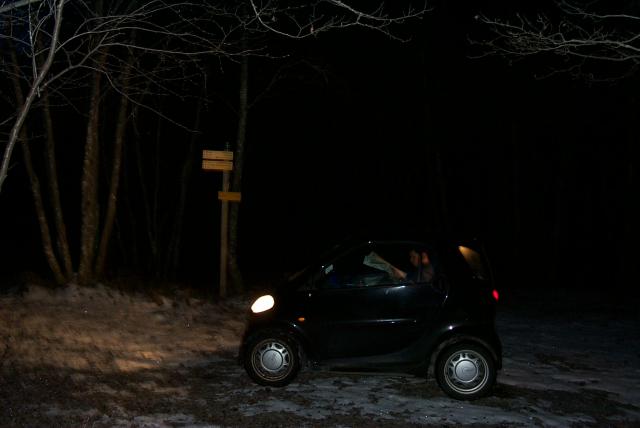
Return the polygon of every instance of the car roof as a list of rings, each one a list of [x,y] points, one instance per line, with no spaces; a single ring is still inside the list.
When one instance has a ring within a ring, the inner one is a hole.
[[[351,234],[336,246],[345,247],[369,242],[380,243],[420,243],[429,244],[435,246],[454,246],[463,245],[478,249],[482,247],[482,241],[476,236],[465,236],[449,234],[428,232],[401,232],[397,233],[382,233],[360,234]]]

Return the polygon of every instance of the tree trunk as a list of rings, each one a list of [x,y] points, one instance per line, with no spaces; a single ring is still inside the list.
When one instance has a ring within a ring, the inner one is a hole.
[[[99,223],[98,188],[99,160],[99,132],[100,104],[102,93],[102,75],[101,71],[107,59],[107,50],[105,49],[100,54],[97,59],[92,77],[89,109],[81,183],[81,211],[80,260],[78,270],[78,280],[80,284],[87,284],[94,279],[94,259]],[[95,10],[99,17],[102,13],[104,4],[103,0],[97,0],[95,4]]]
[[[126,174],[122,177],[121,208],[121,212],[124,208],[124,217],[117,224],[119,228],[118,237],[127,236],[131,239],[128,243],[121,242],[121,245],[124,250],[122,254],[127,267],[139,266],[140,262],[139,247],[138,225],[132,202],[132,193],[134,193],[131,182],[132,180],[131,174]],[[124,171],[131,171],[131,150],[124,150],[123,155],[123,167]],[[132,106],[132,117],[136,117],[135,113],[138,106]],[[132,141],[136,141],[137,136],[133,136]],[[135,122],[134,122],[133,130],[135,134]]]
[[[180,182],[180,191],[177,206],[177,210],[167,256],[168,262],[166,263],[167,269],[164,276],[173,276],[177,271],[180,259],[182,230],[189,180],[189,178],[193,170],[194,161],[196,156],[197,139],[198,133],[194,132],[191,136],[185,160],[182,166]],[[197,131],[199,129],[205,94],[204,92],[197,105],[193,129]]]
[[[96,262],[95,274],[99,277],[103,275],[110,240],[115,219],[117,204],[117,197],[121,173],[123,146],[125,136],[127,121],[127,114],[129,102],[128,93],[128,75],[133,63],[133,57],[130,57],[123,73],[123,85],[116,127],[114,142],[113,161],[110,180],[107,207],[102,233],[99,243],[99,249]]]
[[[48,186],[49,190],[49,201],[53,210],[54,222],[56,230],[56,245],[58,252],[58,256],[61,260],[65,275],[69,280],[74,275],[73,266],[69,248],[67,230],[64,218],[61,202],[58,177],[54,128],[50,107],[50,103],[48,91],[45,87],[41,92],[42,113],[45,129],[46,139],[45,160]],[[44,51],[44,46],[40,37],[35,42],[38,51]],[[15,50],[13,50],[11,55],[15,55]],[[17,58],[14,63],[17,64]],[[19,71],[16,66],[16,72]]]
[[[626,149],[627,161],[624,174],[624,184],[623,191],[626,196],[624,199],[624,215],[622,247],[622,255],[620,258],[620,275],[625,286],[630,281],[638,277],[638,270],[634,248],[636,244],[634,237],[638,236],[638,232],[637,221],[638,215],[637,180],[637,174],[635,163],[638,158],[638,129],[634,126],[629,126],[627,136],[627,145]],[[628,109],[630,123],[637,123],[638,117],[638,105],[634,96]]]
[[[48,184],[50,195],[50,201],[53,212],[57,236],[56,240],[59,255],[61,259],[67,278],[71,278],[73,271],[72,261],[69,248],[66,225],[64,219],[60,196],[55,149],[55,139],[48,95],[45,90],[42,97],[43,109],[43,115],[45,124],[46,136],[46,160]]]
[[[42,240],[44,254],[48,264],[54,276],[56,284],[64,284],[68,278],[63,273],[54,251],[53,248],[50,231],[42,197],[40,182],[36,172],[35,172],[28,143],[28,135],[25,124],[20,129],[20,134],[21,144],[25,166],[30,181],[31,189]],[[22,106],[25,104],[24,96],[18,78],[19,72],[15,50],[11,48],[11,59],[13,63],[12,83],[13,83],[17,105]]]
[[[520,258],[521,244],[521,226],[522,222],[521,217],[520,173],[520,160],[518,134],[518,126],[514,118],[512,119],[511,128],[512,160],[512,199],[513,233],[511,242],[512,247],[510,269],[509,273],[514,281],[516,280],[515,273],[518,272],[521,264]]]
[[[98,229],[99,216],[97,194],[98,183],[99,143],[99,137],[98,133],[101,91],[101,75],[100,71],[94,71],[93,78],[88,121],[83,164],[81,188],[81,213],[82,217],[80,251],[80,261],[78,275],[78,279],[81,284],[87,284],[94,277],[93,265]],[[104,53],[99,61],[100,65],[104,63],[106,55]]]
[[[236,146],[234,157],[234,168],[231,186],[231,190],[235,192],[241,192],[244,157],[248,112],[248,75],[249,71],[248,56],[244,55],[241,60],[240,73],[238,123]],[[242,292],[244,288],[241,272],[238,265],[238,231],[240,203],[232,203],[231,207],[229,229],[229,246],[228,261],[230,276],[233,288],[237,292]]]
[[[41,235],[44,253],[48,264],[54,276],[55,282],[60,285],[65,284],[68,278],[64,275],[54,252],[50,232],[42,198],[39,179],[34,169],[28,144],[26,126],[21,127],[21,145],[26,168],[30,181],[32,193]]]
[[[153,267],[157,247],[156,242],[156,236],[154,232],[152,210],[148,188],[145,178],[145,173],[142,161],[141,138],[138,134],[133,140],[133,144],[136,167],[140,188],[140,197],[143,208],[143,218],[144,226],[149,248],[151,253],[150,259],[144,260],[146,263],[146,268],[150,271]]]
[[[151,219],[151,226],[152,234],[151,249],[152,255],[151,270],[154,275],[158,277],[161,263],[161,253],[162,249],[161,242],[162,237],[160,233],[161,228],[160,215],[160,189],[162,184],[161,179],[161,143],[164,132],[164,122],[162,118],[158,117],[158,124],[156,129],[155,146],[154,144],[155,152],[152,158],[153,162],[153,184],[151,187],[152,192]]]

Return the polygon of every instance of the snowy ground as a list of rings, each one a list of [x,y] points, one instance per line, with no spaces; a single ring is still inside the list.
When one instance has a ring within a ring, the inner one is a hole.
[[[497,324],[504,344],[504,364],[494,396],[470,403],[448,399],[433,381],[409,376],[344,374],[304,371],[292,385],[278,390],[254,385],[234,360],[243,326],[243,317],[247,302],[234,301],[219,306],[187,298],[167,299],[124,294],[102,287],[83,289],[74,286],[53,292],[32,285],[25,294],[0,296],[0,426],[141,426],[148,427],[181,426],[359,426],[392,427],[441,425],[506,426],[640,426],[640,349],[637,305],[626,305],[627,311],[606,311],[594,301],[569,309],[554,296],[535,300],[522,296],[504,300]]]

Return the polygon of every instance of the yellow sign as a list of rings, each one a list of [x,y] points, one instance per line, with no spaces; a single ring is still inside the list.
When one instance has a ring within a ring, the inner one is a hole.
[[[233,164],[231,161],[209,160],[202,160],[202,170],[225,171],[233,171]]]
[[[239,202],[241,201],[241,193],[239,192],[229,192],[219,191],[218,194],[218,199],[222,201],[226,201]]]
[[[234,153],[231,151],[221,151],[207,150],[203,150],[203,160],[213,160],[232,161],[234,157]]]

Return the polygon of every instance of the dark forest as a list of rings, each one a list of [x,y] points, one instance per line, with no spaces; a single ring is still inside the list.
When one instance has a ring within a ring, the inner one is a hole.
[[[631,65],[589,60],[579,65],[568,55],[508,55],[489,43],[498,33],[480,17],[513,17],[519,6],[435,2],[424,12],[379,30],[357,27],[337,28],[299,39],[266,30],[241,6],[231,18],[218,11],[217,22],[202,23],[202,32],[212,36],[209,46],[190,46],[191,40],[150,40],[149,32],[133,36],[142,47],[164,46],[163,56],[117,44],[91,59],[93,66],[78,69],[39,93],[29,112],[0,194],[1,273],[7,284],[27,271],[58,284],[81,276],[83,233],[103,234],[115,158],[121,160],[111,236],[102,250],[99,239],[93,240],[94,265],[82,280],[87,283],[135,278],[154,284],[173,283],[208,291],[217,287],[221,174],[200,170],[201,150],[235,150],[243,127],[244,163],[237,226],[237,264],[248,286],[293,271],[333,244],[353,235],[377,237],[414,232],[480,238],[486,245],[500,288],[629,288],[637,276],[638,159],[637,80]],[[26,43],[25,12],[19,9],[3,22],[2,53],[2,140],[6,142],[19,100],[16,87],[26,94],[33,59]],[[38,176],[43,208],[61,274],[56,278],[46,257],[27,164]],[[64,266],[52,202],[49,169],[56,158],[60,209],[66,229],[70,266]],[[83,175],[88,137],[97,140],[95,178]],[[64,22],[72,28],[88,15],[86,10],[68,3]],[[82,200],[82,182],[96,180],[95,201]],[[181,58],[174,49],[219,50],[196,58]],[[98,218],[94,232],[84,230],[87,208]],[[562,10],[551,4],[539,6],[554,19],[562,20]],[[246,76],[246,107],[242,107],[241,82]],[[65,66],[62,56],[51,67],[56,73]],[[170,21],[172,10],[151,19]],[[238,126],[245,110],[246,127]],[[84,41],[73,48],[80,55]],[[388,12],[403,15],[402,7]],[[113,151],[121,143],[121,156]]]

